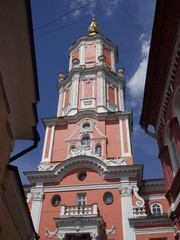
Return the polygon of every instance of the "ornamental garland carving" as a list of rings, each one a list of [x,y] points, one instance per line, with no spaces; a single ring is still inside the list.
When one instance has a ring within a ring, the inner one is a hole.
[[[45,230],[45,236],[48,237],[49,235],[49,239],[51,239],[56,235],[57,231],[57,228],[54,232],[50,232],[47,227]]]
[[[32,193],[33,199],[35,201],[42,201],[44,198],[44,193],[42,190],[41,192],[39,191],[40,192],[34,191],[30,192]]]
[[[38,171],[44,171],[53,170],[55,167],[55,165],[43,164],[38,166]]]
[[[127,197],[131,196],[132,191],[132,187],[128,185],[124,185],[126,186],[120,186],[119,191],[120,189],[120,193],[122,197]]]

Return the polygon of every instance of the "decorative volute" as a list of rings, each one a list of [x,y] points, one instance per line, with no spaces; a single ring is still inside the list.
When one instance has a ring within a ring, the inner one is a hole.
[[[99,27],[95,20],[95,16],[93,12],[93,17],[92,21],[89,26],[88,30],[88,34],[90,35],[94,35],[99,32]]]

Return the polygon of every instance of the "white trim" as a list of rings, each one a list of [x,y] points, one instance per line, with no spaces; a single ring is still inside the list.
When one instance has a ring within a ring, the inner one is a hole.
[[[172,233],[170,232],[174,233],[174,229],[172,227],[164,228],[160,227],[162,228],[157,228],[147,229],[149,230],[145,229],[140,229],[136,230],[136,229],[134,230],[137,235],[148,234],[157,234],[168,233]]]
[[[148,196],[146,195],[141,195],[143,199],[147,201],[148,200],[165,200],[166,199],[164,195],[160,194],[155,194],[153,195]]]
[[[79,191],[83,190],[83,191],[87,190],[91,190],[106,189],[119,189],[120,185],[120,183],[116,182],[118,183],[115,183],[111,184],[113,183],[108,184],[110,183],[104,184],[90,184],[80,185],[64,186],[45,186],[44,188],[44,192],[49,192],[47,193],[54,192],[60,192],[75,191]],[[133,183],[132,185],[134,185]]]

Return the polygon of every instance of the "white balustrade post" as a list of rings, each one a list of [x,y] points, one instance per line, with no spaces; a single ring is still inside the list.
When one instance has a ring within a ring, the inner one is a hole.
[[[97,204],[93,204],[93,214],[97,214],[96,215],[98,214]]]
[[[60,215],[63,216],[65,215],[65,206],[63,205],[61,205],[61,208]]]

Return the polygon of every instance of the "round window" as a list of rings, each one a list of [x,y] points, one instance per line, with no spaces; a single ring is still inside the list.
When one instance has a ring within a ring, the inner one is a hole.
[[[106,192],[103,197],[103,199],[106,205],[107,204],[108,205],[112,204],[113,200],[114,200],[113,196],[111,192]]]
[[[86,178],[87,174],[84,170],[83,172],[78,172],[77,176],[80,181],[82,181]]]
[[[60,204],[61,200],[61,197],[59,195],[55,195],[51,198],[51,202],[52,206],[56,207]]]

